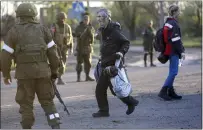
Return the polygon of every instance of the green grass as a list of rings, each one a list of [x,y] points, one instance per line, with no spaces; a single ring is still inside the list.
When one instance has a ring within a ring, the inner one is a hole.
[[[198,38],[183,38],[183,40],[182,41],[184,46],[187,47],[201,47],[202,45],[202,38],[200,37],[196,37]]]

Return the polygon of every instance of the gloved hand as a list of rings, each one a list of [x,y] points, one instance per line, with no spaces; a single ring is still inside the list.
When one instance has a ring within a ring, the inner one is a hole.
[[[112,77],[116,76],[118,73],[118,69],[114,66],[109,66],[105,68],[104,73],[106,75]]]
[[[116,59],[119,59],[123,57],[123,54],[120,52],[116,52],[115,56],[116,54]]]

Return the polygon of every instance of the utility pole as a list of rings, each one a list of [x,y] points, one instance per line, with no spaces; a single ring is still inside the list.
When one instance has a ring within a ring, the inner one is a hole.
[[[159,7],[160,11],[159,24],[160,29],[163,25],[164,23],[164,14],[163,5],[163,1],[158,2],[160,3],[160,9]]]
[[[87,0],[87,7],[86,11],[89,12],[89,0]]]

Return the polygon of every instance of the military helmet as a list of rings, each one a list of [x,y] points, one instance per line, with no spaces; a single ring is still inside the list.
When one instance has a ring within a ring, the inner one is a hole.
[[[168,11],[169,15],[172,16],[176,15],[177,14],[174,14],[179,12],[179,6],[174,4],[173,4],[169,6]]]
[[[38,13],[37,14],[37,10],[34,4],[28,3],[24,3],[20,4],[17,8],[16,13],[16,17],[28,16],[31,17],[36,17]]]
[[[62,19],[66,19],[67,17],[66,13],[62,12],[61,12],[57,14],[57,18],[58,20]]]

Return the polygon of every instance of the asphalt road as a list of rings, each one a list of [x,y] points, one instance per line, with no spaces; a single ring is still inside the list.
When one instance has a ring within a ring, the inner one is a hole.
[[[185,63],[180,69],[174,85],[177,92],[183,96],[183,100],[167,102],[160,99],[157,95],[168,73],[168,69],[167,65],[156,64],[159,66],[154,68],[150,67],[144,68],[141,59],[133,59],[129,57],[135,57],[132,49],[127,56],[130,60],[127,61],[128,65],[127,70],[133,89],[132,95],[138,100],[140,101],[133,114],[129,115],[129,116],[125,114],[127,107],[117,98],[111,95],[110,91],[108,91],[108,96],[110,108],[110,117],[94,119],[91,115],[98,110],[94,94],[95,90],[96,82],[76,82],[76,73],[69,71],[63,77],[67,85],[58,86],[59,91],[71,114],[70,117],[65,113],[61,104],[58,101],[55,97],[55,102],[60,115],[62,124],[60,128],[73,129],[115,129],[133,129],[144,128],[146,129],[151,128],[156,129],[160,128],[175,129],[202,129],[202,103],[201,72],[201,51],[198,49],[190,49],[187,55],[189,59],[185,61]],[[21,128],[20,123],[19,107],[14,101],[16,90],[16,84],[14,79],[12,85],[8,86],[1,85],[1,129],[17,129]],[[33,128],[40,129],[50,128],[47,124],[46,118],[42,109],[36,98],[35,103],[35,110],[36,121]],[[142,57],[142,54],[136,56]],[[193,57],[190,60],[189,56]],[[83,80],[85,79],[83,73]]]

